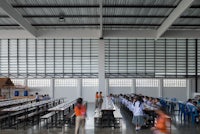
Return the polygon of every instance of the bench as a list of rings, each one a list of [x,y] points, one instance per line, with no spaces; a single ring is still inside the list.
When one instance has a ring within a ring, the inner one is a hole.
[[[114,120],[115,118],[114,125],[115,128],[120,127],[120,120],[123,118],[121,114],[119,109],[116,109],[114,112],[113,110]],[[100,111],[99,111],[95,113],[94,118],[94,126],[97,127],[102,126],[102,115]]]
[[[102,124],[102,114],[100,112],[96,112],[94,116],[94,126],[97,127],[101,126]]]
[[[119,109],[117,109],[113,112],[115,120],[114,127],[117,128],[115,127],[120,127],[120,120],[123,118],[121,114]]]
[[[55,114],[55,112],[51,112],[47,114],[46,114],[41,117],[40,118],[40,119],[45,121],[46,122],[46,126],[48,129],[48,123],[49,125],[48,121],[50,117],[51,119],[51,124],[53,122],[53,118],[52,118]]]
[[[65,124],[69,125],[67,126],[72,126],[70,125],[75,124],[74,121],[75,123],[74,118],[75,120],[74,116],[75,118],[75,112],[73,111],[69,113],[65,116]]]
[[[27,115],[25,115],[18,117],[17,118],[18,122],[17,120],[17,127],[18,129],[18,124],[22,121],[24,121],[24,128],[26,126],[26,122],[31,118],[32,118],[32,123],[34,123],[34,117],[37,116],[38,116],[38,122],[39,120],[39,116],[40,114],[46,112],[43,110],[39,111],[32,112]]]

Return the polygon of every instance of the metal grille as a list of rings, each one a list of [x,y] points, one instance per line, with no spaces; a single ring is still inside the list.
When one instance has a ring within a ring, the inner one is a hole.
[[[5,77],[18,78],[73,78],[77,77],[96,78],[98,75],[98,44],[97,40],[83,39],[74,39],[69,40],[65,39],[37,39],[39,40],[31,39],[5,39],[0,41],[0,52],[1,50],[0,59],[0,75]]]
[[[167,78],[181,78],[196,77],[196,70],[200,72],[198,68],[200,64],[198,61],[197,64],[198,66],[195,66],[196,60],[199,61],[199,58],[198,53],[195,53],[195,49],[199,51],[199,40],[195,39],[161,39],[156,41],[152,39],[106,39],[105,42],[105,68],[107,78],[148,78],[156,78],[160,77]]]

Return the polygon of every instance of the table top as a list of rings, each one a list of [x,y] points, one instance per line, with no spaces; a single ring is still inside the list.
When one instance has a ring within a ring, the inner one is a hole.
[[[0,107],[6,107],[7,106],[19,104],[29,102],[34,100],[35,99],[31,99],[25,98],[26,99],[21,99],[6,101],[0,102]]]
[[[48,111],[63,111],[70,107],[71,106],[76,103],[76,100],[71,100],[73,101],[67,101],[56,106],[52,108],[48,109]]]
[[[22,105],[9,108],[4,109],[1,111],[8,112],[12,112],[24,110],[30,108],[39,106],[50,103],[56,101],[58,101],[64,98],[59,98],[57,99],[52,99],[38,102],[30,103]]]
[[[113,102],[110,97],[105,97],[102,105],[101,111],[104,110],[110,110],[115,111],[115,107],[113,103]]]
[[[0,102],[10,101],[14,99],[0,99]]]

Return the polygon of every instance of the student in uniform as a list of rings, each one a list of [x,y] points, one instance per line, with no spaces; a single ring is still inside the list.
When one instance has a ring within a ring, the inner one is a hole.
[[[87,106],[83,105],[83,100],[82,98],[78,98],[77,101],[77,103],[74,109],[76,118],[75,127],[75,134],[79,134],[79,131],[81,128],[82,134],[85,134],[85,125],[86,111],[86,107]]]
[[[144,123],[144,115],[143,111],[144,109],[143,102],[141,97],[138,96],[134,98],[132,110],[133,114],[133,124],[135,124],[135,130],[137,131],[141,129],[141,127]]]

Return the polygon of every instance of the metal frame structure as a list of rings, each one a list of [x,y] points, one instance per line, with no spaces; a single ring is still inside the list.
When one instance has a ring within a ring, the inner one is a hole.
[[[19,43],[20,39],[13,40],[9,39],[4,40],[4,44],[0,39],[0,48],[1,52],[0,56],[0,62],[5,65],[7,64],[7,67],[1,65],[0,72],[0,76],[6,77],[17,78],[98,78],[98,70],[96,65],[98,60],[98,55],[97,53],[98,49],[97,40],[85,39],[75,39],[71,40],[61,39],[52,39],[54,40],[47,39],[43,39],[44,43],[42,44],[44,48],[44,52],[43,56],[37,54],[40,48],[38,48],[38,40],[29,39],[23,40],[26,47],[22,48]],[[16,44],[16,50],[10,47],[11,41],[14,41]],[[16,56],[11,56],[11,49],[16,52]],[[72,59],[67,64],[65,59],[69,59],[70,58]],[[12,70],[11,66],[17,68],[15,72]],[[20,64],[25,57],[25,63],[22,65]],[[89,45],[82,45],[84,40]],[[83,69],[83,64],[89,67]],[[41,62],[40,60],[45,61],[41,67]],[[56,44],[56,41],[60,41],[60,45]],[[88,62],[82,60],[84,58],[88,59]],[[19,53],[22,53],[26,56],[20,56]],[[66,72],[65,71],[67,68],[72,69]],[[77,63],[81,65],[77,69]],[[71,50],[62,49],[67,47]],[[87,50],[89,54],[85,55],[85,53]],[[66,52],[72,50],[70,54]],[[61,55],[56,55],[56,53],[61,53]],[[16,62],[16,64],[11,62],[11,60]],[[65,41],[69,41],[66,45]],[[80,62],[75,60],[78,58]],[[76,42],[73,41],[78,41],[78,45]],[[45,71],[41,72],[41,69]],[[56,48],[59,49],[60,50],[56,50]],[[25,71],[20,71],[22,69]],[[4,70],[7,68],[7,71]],[[55,60],[59,59],[59,61]],[[32,44],[28,43],[31,42]],[[76,50],[75,48],[76,45]],[[80,54],[78,55],[75,54]]]
[[[106,47],[105,50],[106,55],[105,66],[106,78],[196,78],[200,77],[198,65],[200,64],[198,61],[200,58],[198,54],[200,42],[198,39],[161,39],[156,41],[151,39],[134,39],[130,40],[126,39],[121,39],[119,44],[119,39],[107,39],[105,42]],[[120,55],[119,51],[121,52],[126,51],[126,55]],[[120,65],[124,65],[124,69],[120,69]],[[132,55],[127,55],[128,54],[132,53]],[[123,70],[126,68],[129,70]],[[152,48],[154,49],[152,52]],[[123,50],[122,48],[123,45]]]

